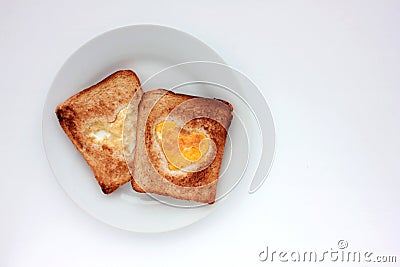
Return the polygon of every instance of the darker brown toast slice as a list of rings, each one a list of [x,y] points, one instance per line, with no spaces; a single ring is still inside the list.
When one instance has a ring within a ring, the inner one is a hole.
[[[126,163],[123,150],[127,141],[135,142],[137,111],[138,104],[142,95],[142,91],[139,79],[133,71],[129,70],[122,70],[114,73],[98,83],[88,88],[83,90],[70,98],[56,108],[56,114],[61,126],[74,145],[82,155],[92,170],[97,181],[104,193],[108,194],[116,190],[118,187],[131,180],[131,175]],[[122,135],[125,117],[129,118],[130,126],[124,129],[131,139],[122,140]]]

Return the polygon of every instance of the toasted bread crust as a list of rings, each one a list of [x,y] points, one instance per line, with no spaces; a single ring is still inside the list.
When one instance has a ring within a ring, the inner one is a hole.
[[[134,178],[131,182],[134,189],[137,190],[138,185],[145,192],[169,196],[180,199],[191,200],[206,203],[214,203],[216,195],[216,188],[220,170],[228,128],[232,119],[232,113],[233,109],[231,105],[225,101],[197,97],[180,94],[176,94],[170,91],[160,89],[144,93],[139,106],[136,150],[134,161]],[[164,167],[166,161],[165,156],[155,140],[154,131],[156,125],[172,114],[171,111],[181,104],[192,99],[198,99],[195,105],[190,105],[172,115],[178,119],[185,121],[190,121],[184,126],[193,129],[202,129],[206,131],[209,137],[216,144],[216,152],[215,157],[211,163],[205,169],[194,172],[184,172],[178,171],[172,172]],[[197,113],[204,115],[204,116],[190,120],[190,116]]]
[[[104,193],[108,194],[114,191],[121,185],[131,180],[131,176],[125,160],[123,152],[113,147],[103,144],[94,143],[88,136],[88,130],[92,124],[97,122],[110,123],[114,121],[120,111],[128,105],[135,94],[142,94],[139,79],[133,71],[127,70],[122,70],[114,73],[98,83],[88,88],[83,90],[70,98],[56,108],[56,114],[60,124],[64,131],[92,169],[95,177]],[[139,103],[140,96],[137,101]]]

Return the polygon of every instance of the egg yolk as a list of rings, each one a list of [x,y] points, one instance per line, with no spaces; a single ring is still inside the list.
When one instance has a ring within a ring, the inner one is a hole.
[[[157,140],[163,151],[168,161],[168,168],[171,170],[176,170],[184,168],[193,163],[201,159],[205,155],[209,148],[210,142],[206,135],[198,131],[190,131],[186,129],[180,129],[173,121],[164,121],[158,124],[157,124],[155,129]]]

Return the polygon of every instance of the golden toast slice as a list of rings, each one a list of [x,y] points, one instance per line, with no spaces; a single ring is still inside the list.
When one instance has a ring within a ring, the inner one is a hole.
[[[162,89],[145,92],[139,105],[136,139],[136,147],[133,165],[133,173],[132,186],[135,191],[159,194],[185,200],[191,200],[203,203],[211,203],[215,202],[217,185],[227,134],[232,118],[233,106],[222,100],[198,97],[175,93]]]
[[[56,114],[60,124],[63,129],[72,142],[82,155],[92,170],[96,179],[104,193],[108,194],[116,190],[118,187],[131,180],[131,175],[125,160],[124,153],[124,149],[132,154],[133,152],[136,136],[137,108],[143,92],[138,78],[134,72],[130,70],[122,70],[114,73],[98,83],[86,89],[71,97],[56,108]],[[123,132],[128,136],[123,141]],[[127,119],[124,127],[125,116]]]

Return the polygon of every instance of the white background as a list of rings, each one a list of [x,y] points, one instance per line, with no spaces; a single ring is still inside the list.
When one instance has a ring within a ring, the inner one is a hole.
[[[400,190],[400,1],[390,1],[160,1],[2,1],[0,5],[0,55],[1,91],[0,95],[1,133],[0,255],[0,266],[213,266],[218,264],[267,266],[271,264],[258,261],[258,253],[268,245],[271,250],[336,250],[338,239],[348,240],[350,250],[370,251],[383,255],[396,255],[400,262],[400,217],[399,212]],[[47,163],[41,139],[41,117],[47,91],[56,73],[68,57],[84,43],[101,33],[122,26],[142,23],[152,23],[172,26],[192,34],[211,46],[231,65],[248,75],[262,90],[274,115],[277,138],[276,158],[268,180],[254,196],[243,193],[243,202],[226,205],[205,219],[191,226],[172,232],[160,234],[137,234],[115,229],[93,219],[73,203],[58,184]]]

